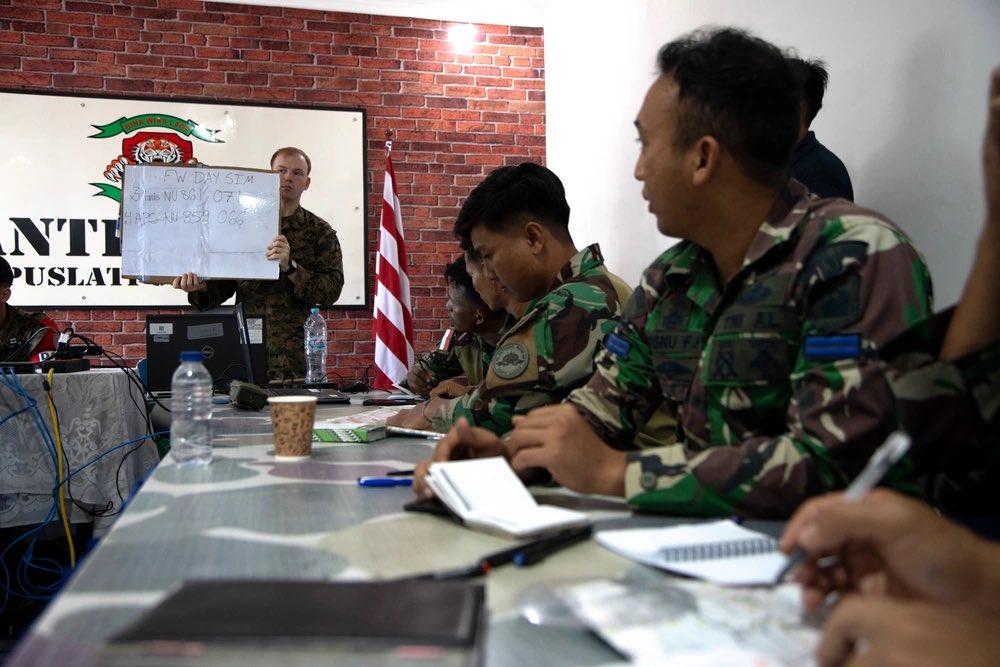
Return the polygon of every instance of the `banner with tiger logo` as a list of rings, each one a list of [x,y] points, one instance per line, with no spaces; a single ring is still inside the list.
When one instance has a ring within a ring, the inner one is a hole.
[[[185,306],[186,294],[122,277],[118,228],[124,168],[129,165],[180,164],[194,161],[212,166],[268,170],[271,154],[278,148],[296,145],[311,156],[313,189],[303,199],[303,206],[328,221],[338,234],[344,254],[345,286],[337,305],[367,307],[371,299],[367,296],[365,118],[364,110],[207,103],[196,101],[61,95],[0,91],[0,227],[0,253],[15,271],[14,304],[27,307]]]

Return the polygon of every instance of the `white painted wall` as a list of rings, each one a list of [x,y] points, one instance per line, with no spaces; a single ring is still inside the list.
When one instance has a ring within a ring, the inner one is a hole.
[[[633,284],[650,260],[673,241],[659,236],[631,175],[637,149],[631,124],[645,90],[653,79],[658,46],[704,23],[741,26],[782,47],[794,47],[804,57],[823,57],[829,66],[830,83],[823,107],[813,125],[819,139],[842,158],[852,176],[857,202],[885,213],[908,232],[928,260],[935,282],[936,304],[939,308],[958,300],[984,213],[980,152],[989,70],[1000,63],[1000,3],[995,0],[965,0],[949,3],[932,0],[842,0],[838,2],[791,0],[692,0],[688,1],[620,0],[612,5],[553,1],[545,9],[548,163],[565,181],[572,209],[572,232],[578,242],[600,241],[611,268]]]
[[[635,284],[643,268],[673,241],[658,234],[631,173],[637,150],[632,121],[655,71],[655,53],[661,44],[704,24],[741,26],[783,47],[793,47],[804,57],[821,57],[829,63],[830,83],[823,107],[813,126],[820,140],[843,159],[851,175],[858,202],[887,214],[909,233],[931,265],[938,308],[955,302],[960,294],[984,212],[979,149],[985,122],[985,103],[989,70],[1000,63],[1000,0],[631,0],[592,2],[570,0],[248,0],[262,4],[286,4],[327,9],[462,21],[544,26],[546,35],[547,162],[565,182],[572,210],[572,231],[578,244],[600,241],[611,268]]]

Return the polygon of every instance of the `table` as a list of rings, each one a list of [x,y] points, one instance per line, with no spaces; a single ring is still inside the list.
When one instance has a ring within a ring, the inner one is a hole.
[[[296,578],[307,579],[384,578],[464,565],[510,541],[466,529],[437,517],[402,512],[402,505],[413,497],[409,488],[361,488],[355,478],[410,467],[431,452],[433,440],[392,438],[364,445],[331,443],[317,445],[309,461],[282,463],[274,461],[267,413],[248,413],[227,408],[216,413],[217,434],[213,463],[205,468],[179,467],[167,456],[105,537],[20,644],[9,665],[57,664],[62,667],[94,665],[99,642],[161,599],[168,588],[190,578]],[[490,622],[486,648],[486,665],[594,665],[617,661],[617,655],[592,635],[581,630],[531,626],[516,611],[519,597],[545,583],[580,577],[612,576],[636,569],[657,575],[590,542],[579,544],[531,568],[499,567],[486,578]],[[545,489],[535,495],[565,506],[588,511],[603,524],[661,525],[678,521],[660,517],[632,517],[622,501]],[[322,417],[347,414],[363,408],[320,406]]]
[[[104,509],[109,501],[118,509],[132,489],[155,467],[159,459],[155,444],[149,439],[122,461],[130,446],[111,452],[117,446],[146,434],[145,402],[141,393],[120,369],[96,369],[85,372],[54,374],[52,386],[53,399],[58,410],[63,446],[71,471],[76,471],[103,454],[108,454],[72,478],[69,488],[77,502],[91,509]],[[0,528],[44,523],[53,505],[52,491],[57,474],[53,461],[34,420],[26,411],[0,424]],[[47,429],[52,433],[52,423],[41,374],[13,376],[34,400]],[[66,506],[72,522],[94,522],[95,534],[107,531],[114,517],[94,517],[71,502],[67,495]],[[6,384],[0,382],[0,420],[25,407],[26,401]]]

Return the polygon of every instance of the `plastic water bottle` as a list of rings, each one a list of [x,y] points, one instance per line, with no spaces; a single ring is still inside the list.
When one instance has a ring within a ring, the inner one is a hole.
[[[327,336],[327,329],[325,321],[319,313],[319,308],[312,308],[311,313],[306,320],[304,326],[304,341],[306,365],[306,384],[318,384],[324,381],[326,376]]]
[[[171,427],[170,432],[171,454],[179,464],[208,465],[212,459],[212,427],[211,420],[212,406],[211,402],[213,379],[202,362],[203,356],[200,351],[183,351],[180,356],[180,364],[172,377],[171,390]]]

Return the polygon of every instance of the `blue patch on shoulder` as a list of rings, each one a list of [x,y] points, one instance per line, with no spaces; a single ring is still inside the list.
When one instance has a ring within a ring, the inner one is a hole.
[[[613,333],[608,334],[604,342],[606,348],[613,353],[621,357],[627,357],[631,344],[626,340]]]
[[[845,334],[843,335],[830,335],[826,336],[814,335],[806,336],[803,345],[803,353],[806,359],[815,360],[830,360],[850,358],[859,358],[861,354],[861,334]]]

